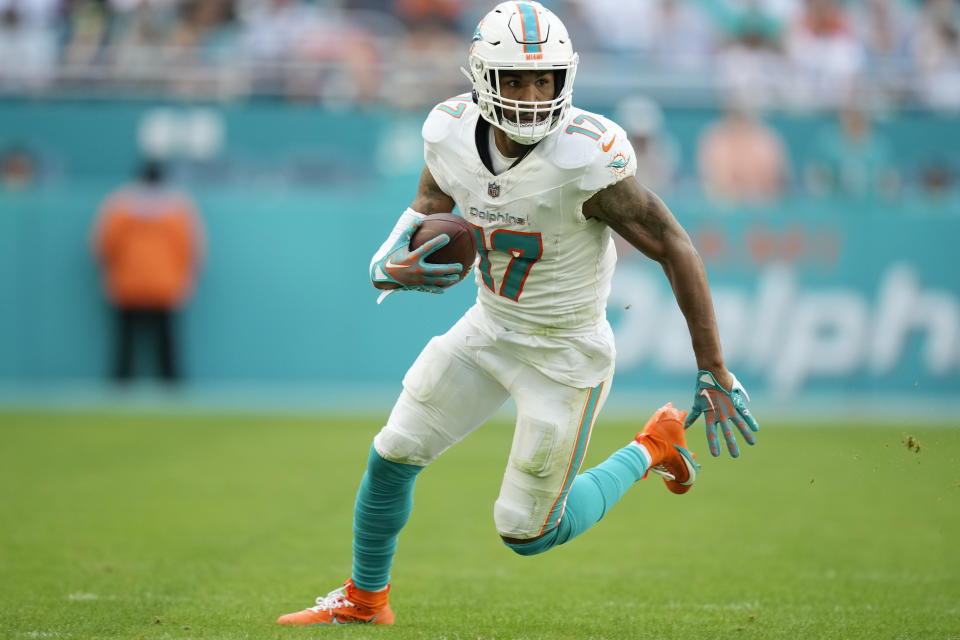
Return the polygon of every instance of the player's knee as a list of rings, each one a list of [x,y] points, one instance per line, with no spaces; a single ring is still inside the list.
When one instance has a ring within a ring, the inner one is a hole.
[[[541,523],[533,523],[533,515],[528,505],[521,504],[505,495],[501,495],[494,504],[494,519],[498,534],[505,539],[525,540],[533,538],[540,534]]]
[[[431,461],[424,451],[418,439],[397,429],[393,429],[388,423],[374,438],[374,447],[377,453],[384,459],[392,462],[425,466]]]

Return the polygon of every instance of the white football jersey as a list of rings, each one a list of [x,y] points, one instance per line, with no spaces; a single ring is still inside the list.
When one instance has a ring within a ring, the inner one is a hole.
[[[443,102],[432,109],[423,126],[426,164],[440,188],[454,200],[461,214],[475,229],[479,256],[475,267],[479,306],[493,323],[507,332],[526,336],[568,338],[596,336],[609,345],[609,357],[613,354],[612,335],[604,312],[617,256],[609,229],[604,223],[583,217],[582,204],[598,191],[636,172],[635,154],[623,129],[603,116],[575,108],[570,109],[562,126],[544,139],[513,167],[495,176],[482,162],[477,143],[478,109],[468,93]],[[571,374],[571,382],[583,383],[582,376]],[[479,144],[490,145],[484,134]],[[586,376],[592,380],[603,372]]]

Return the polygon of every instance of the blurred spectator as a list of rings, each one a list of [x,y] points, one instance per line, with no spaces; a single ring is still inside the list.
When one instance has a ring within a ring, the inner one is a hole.
[[[717,63],[724,88],[744,101],[748,95],[751,103],[758,106],[769,106],[780,102],[784,89],[783,83],[786,79],[787,62],[783,53],[782,34],[783,26],[772,13],[766,10],[760,1],[747,2],[741,10],[727,17],[727,42],[718,55]]]
[[[180,0],[107,0],[112,11],[120,14],[127,13],[146,8],[159,9],[170,9],[174,8]]]
[[[108,298],[116,311],[115,345],[113,377],[118,381],[128,381],[132,376],[136,342],[140,333],[154,341],[162,379],[173,383],[181,377],[174,313],[187,302],[192,291],[197,268],[204,252],[203,228],[192,201],[187,195],[165,186],[164,167],[154,160],[144,163],[138,182],[110,194],[101,206],[93,233],[93,250],[103,269],[104,285]]]
[[[927,161],[921,169],[920,184],[923,193],[933,198],[942,199],[952,192],[956,179],[956,175],[954,169],[946,159],[941,157],[934,157]]]
[[[915,16],[911,4],[906,4],[901,0],[865,0],[850,7],[851,21],[858,39],[863,43],[869,63],[879,65],[909,54],[909,44],[911,33],[915,26]]]
[[[310,25],[313,19],[310,8],[294,0],[268,0],[253,4],[241,11],[243,56],[251,66],[254,88],[276,94],[282,95],[286,92],[285,65],[290,60],[292,49]]]
[[[798,15],[802,9],[803,0],[705,0],[706,6],[714,8],[714,19],[721,23],[729,22],[729,16],[734,16],[747,11],[758,11],[769,16],[779,24],[783,24],[790,21]]]
[[[462,89],[459,75],[437,76],[436,61],[450,55],[454,41],[473,30],[481,4],[458,0],[0,0],[0,91],[26,93],[49,88],[115,88],[203,97],[228,98],[247,93],[340,103],[373,103],[383,98],[418,108]],[[710,94],[717,84],[747,94],[755,104],[835,109],[852,84],[866,77],[872,98],[913,99],[944,109],[960,109],[960,2],[954,0],[767,0],[555,0],[546,4],[572,16],[570,31],[586,69],[594,63],[604,68],[603,74],[591,73],[594,84],[581,86],[581,91],[602,92],[602,79],[628,74],[631,89],[657,93],[659,99],[695,100]],[[592,56],[594,50],[614,56]]]
[[[269,0],[248,6],[241,14],[245,56],[251,67],[254,90],[282,95],[294,100],[368,103],[379,97],[381,81],[380,69],[381,55],[375,37],[363,23],[353,20],[350,13],[326,6],[310,5],[292,0]]]
[[[715,47],[716,30],[698,5],[684,0],[653,0],[651,16],[651,37],[647,47],[648,55],[658,62],[665,71],[702,71],[709,66],[709,58]]]
[[[215,92],[221,94],[233,84],[223,85],[223,81],[230,79],[223,73],[232,66],[232,57],[238,36],[231,0],[191,0],[181,4],[181,19],[172,31],[168,41],[169,55],[167,63],[177,68],[178,72],[173,79],[176,93],[188,95],[203,95]]]
[[[622,126],[628,135],[636,156],[637,169],[636,176],[641,183],[657,193],[669,192],[673,187],[675,174],[679,161],[679,146],[663,127],[663,114],[659,106],[648,97],[639,95],[624,99],[617,105],[614,120]]]
[[[162,5],[157,2],[140,2],[123,13],[117,16],[115,29],[113,46],[107,57],[113,76],[130,84],[146,84],[146,88],[158,85],[166,68],[166,60],[162,48],[176,19],[175,12],[170,4]]]
[[[856,38],[848,12],[839,0],[805,0],[803,11],[794,19],[787,32],[786,39],[787,53],[792,65],[792,72],[788,86],[792,89],[790,99],[795,105],[819,107],[840,103],[842,97],[848,93],[854,81],[863,68],[865,60],[862,44]]]
[[[864,46],[865,56],[865,68],[874,99],[887,101],[902,99],[905,95],[902,79],[909,72],[910,40],[915,24],[914,9],[900,0],[865,0],[850,7],[851,20],[857,38]],[[869,85],[864,89],[871,90]]]
[[[35,90],[46,88],[53,79],[57,60],[56,36],[51,26],[53,18],[53,3],[48,0],[0,0],[0,89]]]
[[[925,103],[936,108],[953,110],[960,109],[960,4],[954,0],[925,0],[920,16],[913,49],[921,96]]]
[[[467,3],[466,0],[394,0],[394,7],[397,15],[409,25],[415,27],[425,22],[431,22],[436,25],[441,25],[448,30],[456,30]]]
[[[0,152],[0,190],[7,191],[23,191],[29,189],[35,182],[37,170],[35,157],[26,149],[18,145],[14,145]]]
[[[788,161],[785,147],[779,135],[756,116],[754,110],[741,101],[733,100],[719,120],[710,125],[699,141],[697,162],[702,182],[708,195],[720,203],[758,205],[770,203],[779,198],[785,189],[788,173]]]
[[[290,99],[314,101],[318,99],[326,103],[341,102],[368,104],[379,98],[382,79],[380,72],[381,55],[373,35],[364,25],[351,19],[343,12],[317,11],[291,50],[293,65],[288,74],[286,94]]]
[[[572,0],[572,8],[577,16],[589,27],[591,44],[605,53],[633,53],[648,50],[653,39],[652,16],[654,12],[653,1],[637,2],[622,2],[618,0]],[[578,41],[574,41],[575,48],[582,46]]]
[[[659,68],[696,70],[703,69],[713,48],[715,29],[697,3],[679,0],[646,0],[642,2],[623,2],[619,0],[573,0],[573,12],[586,22],[592,32],[589,42],[606,53],[642,53],[647,63],[647,70],[655,70]],[[584,46],[574,42],[577,48]]]
[[[101,2],[93,0],[73,0],[67,3],[67,38],[63,58],[64,64],[74,72],[84,72],[100,62],[99,57],[107,38],[110,16],[109,9]]]
[[[425,103],[433,103],[470,90],[458,67],[446,64],[438,65],[437,61],[445,61],[453,54],[466,62],[468,41],[456,31],[452,30],[444,19],[431,19],[423,22],[412,28],[402,39],[392,57],[394,72],[389,79],[390,84],[385,87],[385,95],[394,105],[405,108],[419,108]]]
[[[31,26],[39,26],[48,27],[53,25],[61,8],[62,0],[0,0],[0,11],[6,10],[12,8],[16,9],[25,23]]]
[[[341,5],[344,9],[352,11],[356,10],[361,11],[369,11],[386,14],[391,12],[393,8],[395,0],[341,0]]]
[[[900,180],[888,144],[873,131],[869,116],[862,106],[852,99],[838,111],[836,124],[826,128],[819,137],[815,156],[806,172],[807,185],[811,192],[817,195],[836,195],[855,198],[880,197],[891,198],[898,192]]]

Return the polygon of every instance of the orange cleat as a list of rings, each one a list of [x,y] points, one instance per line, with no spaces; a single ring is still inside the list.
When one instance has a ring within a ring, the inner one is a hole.
[[[292,626],[363,624],[392,625],[394,621],[394,615],[388,603],[389,584],[385,589],[375,592],[365,591],[355,587],[351,579],[345,582],[344,586],[316,599],[316,605],[301,611],[284,615],[277,619],[278,624]]]
[[[643,444],[652,458],[650,470],[662,477],[668,489],[675,494],[683,494],[690,490],[695,480],[700,466],[694,461],[694,456],[686,447],[684,424],[686,412],[673,407],[672,403],[668,403],[655,412],[643,429],[635,438],[638,443]]]

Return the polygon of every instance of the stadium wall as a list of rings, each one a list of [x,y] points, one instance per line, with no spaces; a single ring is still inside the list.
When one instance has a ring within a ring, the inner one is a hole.
[[[144,144],[163,144],[176,158],[177,173],[197,201],[207,227],[210,251],[193,301],[182,315],[185,368],[191,382],[303,384],[334,388],[394,385],[430,335],[443,331],[472,302],[476,289],[468,282],[441,296],[396,294],[378,306],[366,275],[368,260],[403,207],[411,200],[422,161],[418,135],[420,114],[348,113],[256,103],[224,109],[145,104],[0,102],[0,143],[29,143],[46,169],[33,190],[0,194],[0,384],[53,386],[70,380],[104,380],[108,372],[110,317],[89,251],[89,228],[101,198],[131,175]],[[795,195],[762,210],[721,211],[696,195],[667,198],[702,252],[710,274],[728,362],[751,391],[776,399],[793,400],[809,393],[933,399],[960,393],[960,280],[956,273],[956,238],[960,236],[960,211],[955,201],[937,202],[906,196],[893,200],[815,200]],[[660,269],[632,251],[623,252],[611,295],[610,318],[618,337],[618,389],[629,391],[686,388],[694,365],[684,324]],[[917,163],[929,141],[956,134],[955,124],[907,116],[884,125],[904,164]],[[683,111],[667,116],[688,167],[697,133],[717,114],[709,111]],[[800,163],[813,131],[824,124],[824,118],[783,116],[782,131]],[[157,142],[157,119],[165,123],[167,139]]]

